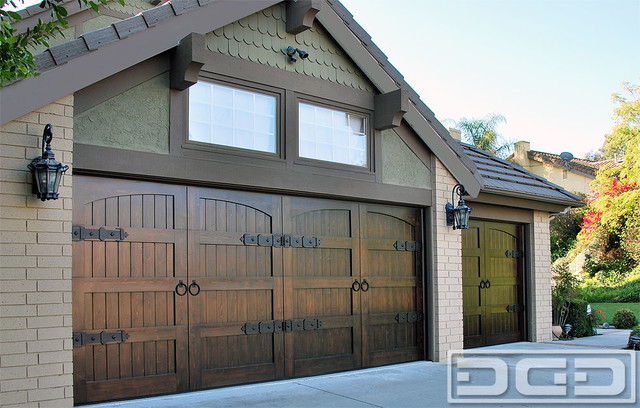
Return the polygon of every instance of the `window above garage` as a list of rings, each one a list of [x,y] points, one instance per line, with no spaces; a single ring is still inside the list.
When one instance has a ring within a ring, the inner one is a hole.
[[[233,87],[212,83],[199,81],[189,89],[189,124],[188,139],[192,141],[269,153],[277,153],[277,128],[276,124],[277,98],[274,96]]]
[[[360,115],[305,103],[299,103],[299,156],[305,158],[357,166],[366,167],[368,163],[367,152],[368,148],[366,118]]]

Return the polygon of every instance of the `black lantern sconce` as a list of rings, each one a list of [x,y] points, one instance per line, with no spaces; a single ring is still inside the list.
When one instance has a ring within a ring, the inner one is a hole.
[[[53,136],[51,124],[47,124],[43,132],[42,149],[42,156],[34,158],[28,167],[32,174],[32,192],[36,194],[42,201],[58,199],[58,190],[62,176],[70,167],[56,161],[54,154],[51,149],[51,141]]]
[[[292,63],[297,61],[296,53],[298,54],[301,59],[305,59],[309,57],[309,54],[305,51],[299,49],[292,46],[288,46],[286,50],[286,53],[289,59],[289,62],[293,62]]]
[[[445,205],[446,215],[446,221],[448,226],[452,226],[454,230],[459,229],[468,229],[469,218],[472,208],[469,208],[465,203],[462,197],[466,192],[464,186],[460,184],[456,184],[452,191],[452,202]],[[455,202],[454,197],[456,193],[459,197],[458,205],[454,208],[452,203]]]

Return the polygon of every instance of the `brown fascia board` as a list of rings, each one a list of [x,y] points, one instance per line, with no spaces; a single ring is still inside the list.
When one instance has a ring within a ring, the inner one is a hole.
[[[37,76],[24,79],[7,85],[0,89],[0,126],[8,122],[148,59],[175,47],[181,39],[193,32],[204,34],[279,3],[278,0],[219,0],[188,10],[180,9],[176,11],[170,2],[150,10],[160,11],[166,7],[172,7],[172,14],[180,13],[143,29],[93,51],[78,52],[84,55],[69,59],[61,65],[57,65]],[[117,24],[126,24],[127,20],[141,20],[140,15],[130,18]],[[82,37],[74,41],[83,41]],[[113,25],[106,28],[113,30]],[[206,0],[200,0],[201,5]]]
[[[422,139],[454,177],[459,182],[464,185],[468,193],[472,196],[477,196],[483,186],[483,181],[475,166],[445,129],[437,120],[432,113],[388,61],[382,52],[372,43],[371,38],[355,21],[350,13],[337,0],[328,0],[330,7],[322,7],[316,18],[332,36],[381,93],[386,93],[401,88],[407,88],[411,102],[403,118]]]
[[[529,197],[506,193],[500,190],[492,191],[483,190],[476,198],[470,198],[466,200],[471,208],[473,208],[473,203],[480,203],[519,208],[556,213],[565,211],[569,207],[581,207],[586,204],[580,201],[558,200],[543,198],[539,201],[533,200]]]
[[[569,207],[582,207],[586,204],[578,197],[575,199],[568,197],[564,199],[555,198],[543,196],[536,198],[529,194],[490,188],[485,188],[480,194],[477,199],[472,198],[469,200],[474,201],[509,205],[523,208],[536,209],[555,208],[559,206],[564,208]],[[492,197],[486,201],[481,197]],[[519,205],[506,204],[510,202],[516,203]],[[499,195],[502,199],[496,199]]]

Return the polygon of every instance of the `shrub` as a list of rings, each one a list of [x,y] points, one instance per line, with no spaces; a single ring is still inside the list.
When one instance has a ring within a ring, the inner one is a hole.
[[[640,325],[638,325],[634,327],[630,333],[630,335],[633,335],[640,336]]]
[[[592,336],[595,319],[591,316],[587,316],[587,302],[574,302],[570,304],[568,315],[566,323],[571,324],[572,328],[569,334],[573,337],[581,337]]]
[[[638,321],[635,315],[631,310],[627,309],[620,309],[615,312],[613,316],[612,323],[616,328],[621,329],[626,329],[633,328],[634,326],[638,325]]]
[[[552,306],[553,314],[552,316],[553,324],[557,324],[562,326],[566,323],[571,302],[577,297],[578,291],[578,282],[576,276],[570,271],[565,263],[555,263],[552,268],[552,278],[553,282],[552,289]]]

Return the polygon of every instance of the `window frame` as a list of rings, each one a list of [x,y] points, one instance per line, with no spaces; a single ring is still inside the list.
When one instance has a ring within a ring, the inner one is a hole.
[[[373,116],[373,111],[366,109],[321,98],[310,95],[302,94],[297,93],[291,106],[296,107],[292,113],[294,124],[289,127],[295,129],[294,133],[295,135],[290,142],[292,146],[294,160],[294,164],[304,166],[308,166],[319,168],[334,169],[360,173],[373,173],[375,169],[374,145],[374,141],[376,134],[372,124]],[[365,150],[366,156],[366,166],[361,166],[300,156],[300,126],[299,109],[301,103],[314,106],[338,111],[362,117],[365,119],[365,129],[367,138]]]
[[[189,139],[189,133],[190,119],[189,115],[190,93],[190,87],[185,93],[185,127],[184,138],[181,145],[183,149],[220,154],[224,156],[229,155],[280,161],[284,160],[285,144],[285,138],[284,131],[285,127],[284,90],[266,85],[262,84],[258,84],[234,78],[221,76],[210,73],[201,72],[198,81],[268,96],[275,98],[275,152],[270,152],[245,148],[193,140]]]

